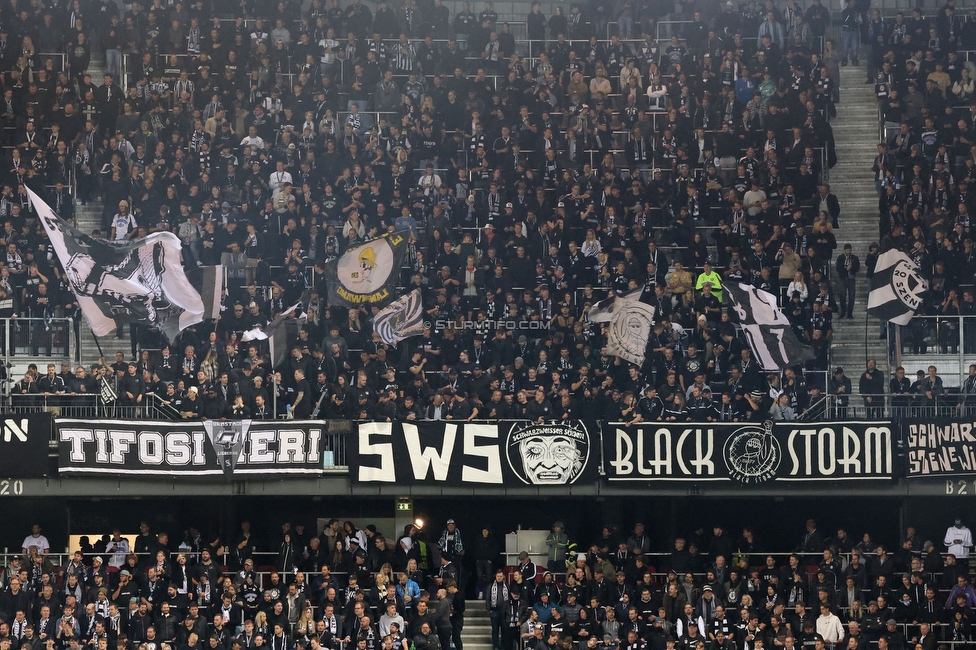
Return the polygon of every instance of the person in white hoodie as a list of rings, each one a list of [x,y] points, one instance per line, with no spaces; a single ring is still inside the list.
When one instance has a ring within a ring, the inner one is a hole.
[[[968,566],[968,558],[970,550],[973,546],[972,534],[970,530],[963,524],[962,519],[957,517],[953,525],[948,528],[945,535],[944,543],[947,547],[950,554],[954,555],[959,563],[963,566]]]
[[[836,644],[842,641],[844,637],[844,628],[842,623],[838,616],[833,613],[828,605],[825,604],[820,607],[821,614],[816,621],[816,631],[823,639],[826,644]]]

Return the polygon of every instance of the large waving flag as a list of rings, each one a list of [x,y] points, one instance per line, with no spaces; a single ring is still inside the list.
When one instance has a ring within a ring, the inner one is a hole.
[[[902,251],[891,249],[881,254],[877,262],[868,299],[868,314],[889,322],[904,326],[909,324],[915,312],[922,303],[928,284],[911,258]]]
[[[294,317],[290,316],[302,306],[302,302],[298,302],[278,315],[264,327],[255,327],[243,333],[241,339],[243,343],[255,340],[268,340],[269,354],[274,367],[279,366],[287,356],[289,347],[288,341],[297,339],[300,327],[306,320],[306,314],[300,312]]]
[[[647,343],[653,328],[655,311],[653,306],[634,300],[617,300],[610,322],[607,339],[607,350],[608,354],[619,357],[638,366],[644,365]]]
[[[800,343],[793,331],[789,320],[779,309],[776,297],[772,294],[749,285],[729,282],[725,287],[732,301],[732,306],[738,317],[751,349],[761,367],[766,371],[779,370],[813,359],[815,355],[810,347]]]
[[[406,237],[399,233],[392,233],[352,247],[339,258],[329,264],[326,270],[329,287],[328,304],[332,306],[345,306],[354,307],[367,304],[388,302],[394,295],[407,242]]]
[[[152,233],[147,237],[119,244],[93,238],[61,220],[42,198],[28,188],[27,192],[50,239],[83,312],[96,336],[106,336],[125,323],[138,323],[156,327],[172,342],[185,327],[202,322],[205,309],[199,293],[187,279],[181,264],[181,241],[175,234],[168,232]]]
[[[622,308],[626,302],[636,302],[640,300],[643,292],[643,288],[639,288],[619,296],[613,293],[608,297],[592,305],[587,315],[587,319],[592,323],[598,323],[611,322],[615,312]]]
[[[374,331],[379,334],[382,341],[389,345],[394,345],[404,339],[414,336],[422,335],[424,330],[423,315],[423,302],[420,290],[416,289],[396,300],[377,313],[373,323]]]

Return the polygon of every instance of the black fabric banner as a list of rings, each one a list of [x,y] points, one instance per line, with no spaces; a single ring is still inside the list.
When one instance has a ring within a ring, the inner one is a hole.
[[[527,421],[505,421],[484,423],[426,422],[360,423],[349,453],[350,476],[353,482],[402,484],[435,483],[450,485],[488,484],[508,487],[529,486],[562,486],[596,481],[598,477],[599,428],[595,422],[583,421],[537,424]]]
[[[402,262],[407,246],[407,237],[400,233],[388,233],[378,238],[352,247],[346,250],[341,257],[328,264],[326,268],[326,276],[329,288],[328,302],[330,306],[340,306],[357,307],[376,303],[383,304],[390,302],[394,298]]]
[[[871,480],[889,480],[894,478],[894,447],[893,428],[889,422],[850,422],[822,423],[782,422],[693,425],[660,423],[650,423],[631,426],[606,424],[603,433],[604,469],[608,482],[656,482],[663,481],[700,482],[735,482],[747,485],[756,485],[774,481]]]
[[[8,415],[0,414],[0,432],[0,475],[4,478],[35,478],[47,476],[48,470],[48,453],[52,430],[52,416],[47,412],[25,415],[14,414]]]
[[[912,478],[976,473],[976,418],[969,419],[941,419],[907,420],[902,423],[903,435],[906,444],[907,476]]]
[[[55,423],[59,445],[59,470],[62,475],[92,474],[196,477],[249,475],[318,474],[324,469],[323,446],[325,423],[314,421],[273,421],[251,420],[220,422],[182,422],[57,419]]]

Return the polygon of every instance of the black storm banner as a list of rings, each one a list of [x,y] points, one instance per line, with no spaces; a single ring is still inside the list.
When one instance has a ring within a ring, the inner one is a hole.
[[[882,480],[894,478],[893,466],[895,452],[891,425],[885,422],[852,422],[831,423],[774,422],[695,425],[649,423],[632,426],[608,424],[604,426],[603,439],[604,467],[608,482],[646,482],[669,481],[699,482],[714,481],[755,485],[775,481],[854,480]]]
[[[526,486],[561,486],[595,481],[598,477],[599,430],[596,423],[583,421],[537,424],[526,421],[511,421],[484,423],[440,422],[373,422],[360,424],[357,438],[349,457],[350,474],[353,482],[398,484],[435,483],[450,485],[485,484],[509,487]]]
[[[52,426],[52,416],[48,413],[39,413],[26,415],[0,415],[0,476],[7,478],[35,478],[47,475],[49,442],[51,438]]]
[[[195,422],[183,423],[148,421],[90,420],[57,419],[55,425],[59,447],[59,470],[62,475],[90,474],[189,477],[253,475],[316,474],[323,470],[324,422],[247,420],[230,422]]]
[[[976,418],[967,419],[911,420],[903,422],[903,437],[906,443],[906,453],[908,465],[907,474],[908,478],[970,474],[976,472]]]

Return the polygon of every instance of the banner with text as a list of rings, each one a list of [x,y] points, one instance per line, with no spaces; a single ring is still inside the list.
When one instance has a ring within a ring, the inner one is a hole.
[[[894,478],[894,441],[890,422],[852,422],[820,423],[783,422],[712,424],[647,423],[638,425],[608,424],[604,426],[603,439],[604,466],[607,479],[610,483],[631,482],[683,481],[687,482],[730,481],[748,485],[756,485],[774,481],[857,480],[889,480]]]
[[[48,412],[24,415],[0,415],[0,478],[34,478],[46,476],[48,472],[48,452],[52,429],[52,416]]]
[[[332,458],[332,454],[324,454],[323,446],[325,422],[244,420],[232,421],[183,422],[57,419],[55,425],[59,447],[59,472],[64,475],[90,474],[194,477],[251,475],[318,474],[324,469],[324,458]]]
[[[380,422],[360,423],[349,456],[351,481],[362,483],[386,483],[397,484],[436,483],[449,485],[489,484],[510,487],[525,486],[562,486],[595,481],[598,477],[599,430],[596,423],[584,421],[538,424],[526,421],[512,421],[481,423],[439,421],[435,422]]]
[[[902,423],[904,440],[906,445],[907,473],[908,478],[970,474],[976,472],[976,417],[967,419],[947,419],[907,420]]]

